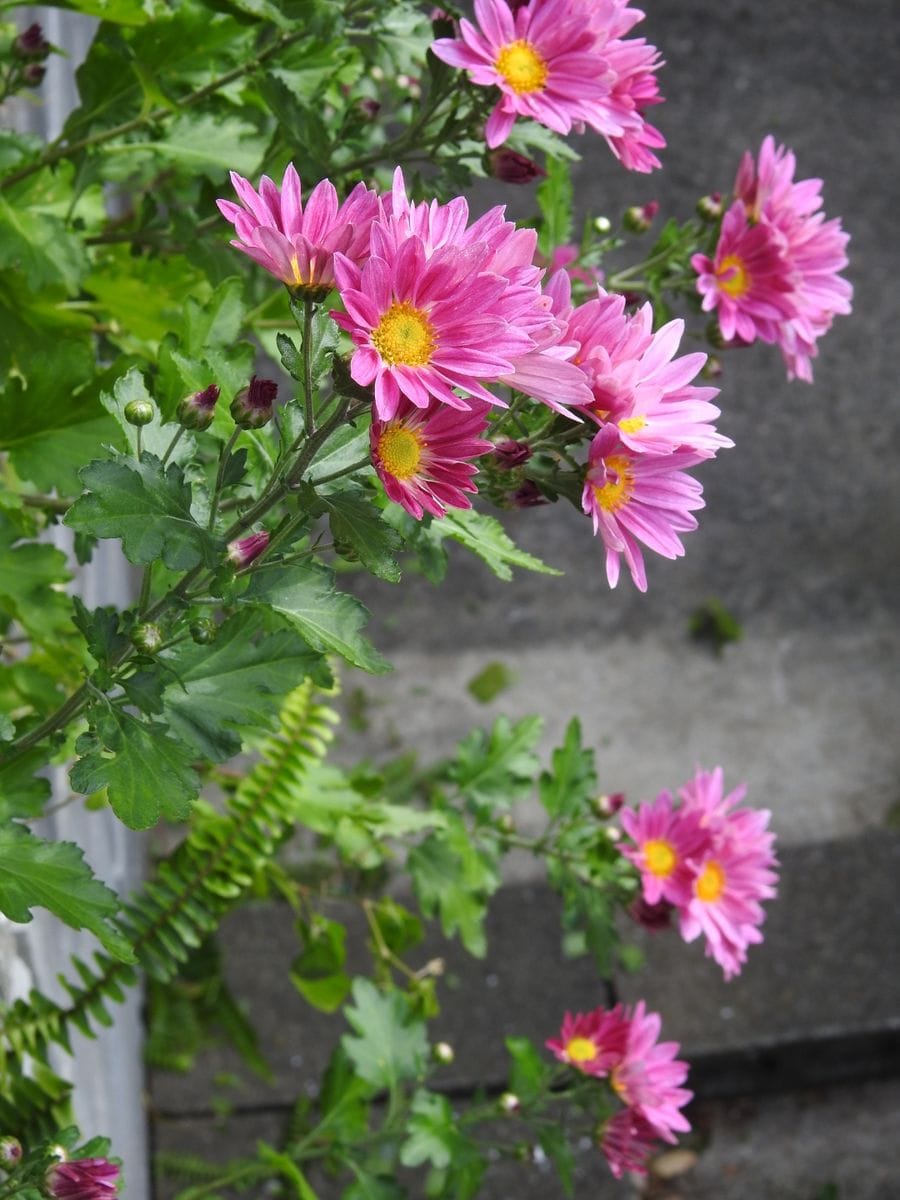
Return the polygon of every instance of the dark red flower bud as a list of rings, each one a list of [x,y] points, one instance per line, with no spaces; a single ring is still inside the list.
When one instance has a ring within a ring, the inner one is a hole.
[[[228,559],[234,567],[240,569],[244,568],[254,561],[266,548],[270,539],[269,533],[264,530],[238,540],[228,543]]]
[[[26,86],[35,88],[39,86],[43,80],[46,74],[46,68],[40,63],[36,62],[32,62],[25,67],[22,73],[22,79]]]
[[[504,182],[518,184],[528,184],[538,179],[546,177],[546,171],[535,161],[509,148],[500,148],[489,153],[488,160],[491,173],[493,177]]]
[[[659,209],[659,204],[654,200],[641,205],[630,206],[623,215],[623,226],[631,232],[640,234],[648,231]]]
[[[655,904],[650,904],[639,895],[628,908],[628,915],[637,923],[649,931],[656,932],[670,927],[673,907],[668,901],[662,900]]]
[[[379,101],[372,98],[367,97],[360,99],[357,103],[357,107],[362,114],[369,119],[374,120],[378,115],[382,107]]]
[[[33,23],[17,36],[13,44],[13,50],[16,56],[23,59],[44,59],[50,54],[52,47],[44,38],[41,24]]]
[[[513,492],[509,498],[512,505],[518,508],[524,508],[540,506],[548,502],[533,481],[525,480],[520,487]]]
[[[621,793],[606,794],[600,795],[595,802],[598,813],[603,817],[607,818],[616,814],[624,805],[626,799],[625,794]]]
[[[501,442],[496,443],[492,452],[497,466],[503,469],[510,470],[520,466],[529,460],[532,454],[531,448],[525,443],[508,439]]]
[[[213,421],[215,408],[219,398],[220,390],[217,384],[213,383],[203,390],[192,394],[183,399],[178,406],[177,415],[181,424],[187,428],[202,431],[208,428]]]
[[[272,380],[258,377],[254,375],[249,384],[237,393],[231,405],[230,412],[236,423],[243,429],[256,429],[265,425],[272,417],[273,407],[277,394],[277,383]]]

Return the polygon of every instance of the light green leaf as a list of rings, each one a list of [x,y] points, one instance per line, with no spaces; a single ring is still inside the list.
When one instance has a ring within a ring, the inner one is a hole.
[[[70,294],[77,293],[80,282],[87,269],[87,258],[80,238],[68,231],[63,220],[52,215],[22,208],[15,208],[0,196],[0,267],[20,271],[28,289],[35,292],[51,284],[62,284]]]
[[[448,938],[458,930],[466,950],[482,959],[486,953],[486,942],[483,925],[489,896],[499,887],[499,874],[495,863],[488,860],[482,850],[474,844],[465,825],[458,817],[452,816],[446,830],[432,834],[409,853],[407,867],[423,913],[429,916],[439,915],[443,931]]]
[[[453,1160],[460,1138],[456,1120],[447,1097],[422,1089],[416,1092],[411,1105],[411,1114],[407,1122],[409,1133],[400,1150],[400,1160],[406,1167],[415,1167],[427,1162],[439,1169],[447,1167]]]
[[[5,764],[0,764],[0,822],[15,817],[28,818],[40,816],[51,793],[50,781],[35,773],[46,766],[49,751],[43,747],[37,747]]]
[[[96,936],[108,952],[121,961],[134,962],[135,957],[129,943],[112,922],[119,908],[117,895],[93,875],[80,848],[70,842],[49,842],[36,838],[27,830],[13,823],[0,828],[0,910],[13,921],[27,924],[31,919],[31,909],[36,906],[44,907],[73,929],[86,928]]]
[[[543,721],[540,716],[530,716],[512,725],[507,717],[499,717],[489,734],[483,730],[474,730],[460,743],[448,777],[468,800],[489,805],[508,805],[521,798],[531,789],[540,762],[533,751],[542,733]]]
[[[143,373],[136,367],[132,367],[126,374],[116,380],[112,396],[107,392],[101,392],[101,403],[117,422],[124,438],[132,453],[136,455],[138,429],[127,421],[124,411],[128,404],[136,400],[153,402],[155,410],[153,420],[140,428],[142,450],[162,459],[180,426],[172,421],[163,424],[162,415],[145,383]],[[172,456],[172,461],[183,464],[192,457],[196,449],[196,441],[189,430],[181,436]]]
[[[71,578],[65,553],[49,545],[26,542],[17,545],[17,532],[8,517],[0,511],[0,612],[16,619],[27,633],[38,641],[53,639],[72,631],[70,602],[60,587]]]
[[[273,633],[263,633],[260,614],[249,609],[232,617],[221,626],[212,645],[183,642],[164,654],[166,666],[171,667],[175,679],[163,691],[164,717],[174,734],[196,750],[197,755],[218,763],[238,753],[242,744],[241,731],[252,732],[269,729],[285,696],[311,674],[325,684],[329,674],[320,654],[312,652],[303,640],[288,629]]]
[[[205,174],[213,183],[220,184],[231,168],[246,177],[255,174],[261,155],[261,142],[254,126],[238,117],[186,112],[169,126],[165,139],[151,142],[128,142],[107,144],[101,148],[104,153],[130,155],[140,151],[149,152],[189,172]]]
[[[377,1087],[383,1087],[393,1092],[400,1081],[419,1077],[423,1071],[428,1049],[424,1022],[411,1014],[409,1004],[404,995],[394,990],[383,992],[368,980],[357,978],[352,985],[353,1004],[345,1009],[347,1020],[359,1036],[343,1035],[342,1044],[361,1078]]]
[[[538,249],[548,259],[556,248],[570,242],[572,235],[573,213],[573,190],[569,165],[560,158],[548,157],[546,164],[547,176],[537,188],[536,197],[542,216],[538,240]]]
[[[290,977],[295,986],[308,1002],[321,1011],[334,1012],[342,1003],[350,989],[351,981],[343,969],[346,959],[346,928],[339,923],[317,915],[311,924],[302,926],[303,948],[291,966]]]
[[[360,632],[368,616],[367,610],[354,598],[334,590],[332,573],[319,565],[302,564],[284,568],[279,566],[263,568],[252,574],[249,587],[240,599],[245,603],[266,605],[287,618],[312,648],[320,652],[335,652],[352,664],[377,675],[390,670],[390,666]]]
[[[551,817],[564,817],[573,815],[592,801],[598,791],[593,750],[581,748],[581,727],[577,718],[573,718],[568,725],[563,745],[553,751],[551,762],[552,769],[541,774],[539,785],[539,797],[544,808]]]
[[[198,790],[197,778],[190,765],[194,757],[190,747],[170,736],[165,725],[151,721],[145,722],[115,708],[105,708],[95,714],[93,730],[77,739],[76,750],[82,756],[70,771],[70,783],[77,792],[91,794],[105,787],[108,793],[110,805],[118,817],[132,829],[144,829],[155,825],[161,817],[176,821],[186,818]]]
[[[482,558],[496,575],[503,580],[511,580],[513,566],[548,575],[559,575],[563,573],[517,547],[497,520],[474,510],[452,509],[442,519],[433,523],[431,529],[437,536],[454,538]]]
[[[178,465],[171,461],[164,472],[158,459],[146,453],[138,464],[118,454],[113,460],[93,461],[80,472],[86,492],[67,512],[64,523],[79,532],[103,538],[121,538],[126,558],[133,563],[144,564],[161,559],[172,570],[188,570],[201,562],[214,567],[221,559],[221,544],[194,520],[191,511],[191,489]]]

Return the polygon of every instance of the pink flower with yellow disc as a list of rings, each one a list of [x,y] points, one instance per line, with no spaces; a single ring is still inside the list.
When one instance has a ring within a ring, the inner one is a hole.
[[[587,1013],[565,1013],[559,1038],[549,1039],[545,1043],[558,1060],[586,1074],[598,1077],[605,1077],[615,1064],[620,1061],[624,1053],[628,1028],[627,1023],[623,1019],[621,1005],[609,1011],[599,1008]]]
[[[434,400],[423,410],[404,398],[394,416],[386,422],[375,416],[370,427],[370,445],[372,462],[389,498],[406,509],[415,519],[422,519],[425,511],[440,519],[450,507],[471,508],[468,494],[478,491],[472,479],[478,470],[469,460],[487,452],[493,446],[481,436],[487,426],[488,405],[473,400],[471,411],[461,412]]]
[[[709,833],[702,827],[699,814],[687,815],[684,810],[674,808],[671,794],[664,790],[650,803],[644,802],[636,809],[622,808],[620,818],[624,831],[635,843],[635,847],[622,847],[622,854],[640,869],[643,899],[651,906],[664,900],[677,905],[688,901],[695,872],[691,864],[692,859],[705,851],[709,843]]]

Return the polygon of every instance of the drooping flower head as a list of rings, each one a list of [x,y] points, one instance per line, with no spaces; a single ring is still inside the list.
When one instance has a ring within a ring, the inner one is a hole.
[[[577,122],[596,126],[609,124],[609,116],[600,103],[610,94],[607,64],[598,51],[598,37],[578,13],[574,13],[566,0],[542,0],[519,7],[514,13],[504,0],[475,0],[476,26],[464,19],[460,22],[460,39],[438,39],[431,47],[436,56],[451,65],[468,70],[474,84],[498,87],[502,94],[487,123],[485,134],[489,148],[497,147],[507,138],[517,115],[530,118],[561,134],[568,134]]]
[[[48,1168],[45,1178],[45,1187],[49,1195],[56,1200],[107,1200],[117,1194],[120,1172],[118,1167],[104,1158],[90,1158],[57,1163]]]
[[[613,1068],[610,1076],[612,1087],[627,1108],[640,1115],[653,1129],[659,1138],[674,1143],[676,1133],[688,1131],[691,1126],[680,1110],[692,1097],[692,1093],[681,1086],[687,1078],[688,1064],[675,1058],[680,1050],[677,1042],[658,1042],[661,1029],[661,1019],[658,1014],[646,1012],[644,1001],[639,1001],[631,1014],[626,1011],[627,1037],[623,1056]]]
[[[558,1060],[586,1074],[603,1078],[623,1058],[629,1028],[620,1005],[608,1011],[601,1007],[587,1013],[565,1014],[560,1033],[558,1038],[548,1039],[545,1043]]]
[[[673,808],[672,795],[663,790],[652,803],[641,803],[637,810],[625,808],[621,812],[621,820],[624,831],[636,846],[622,848],[623,855],[636,865],[641,873],[643,899],[649,905],[657,905],[662,900],[676,905],[689,900],[694,873],[691,860],[706,849],[709,839],[698,814],[686,814],[685,810]]]
[[[281,188],[266,176],[262,177],[258,191],[242,176],[231,171],[231,180],[241,203],[221,199],[217,201],[220,212],[234,225],[237,236],[231,243],[299,294],[320,299],[334,286],[333,255],[340,252],[355,262],[362,262],[368,253],[370,226],[379,208],[377,195],[360,182],[342,204],[332,183],[326,179],[316,185],[303,203],[300,179],[292,163],[285,170]]]
[[[582,500],[584,512],[592,516],[595,534],[600,534],[605,546],[607,576],[610,587],[616,587],[623,555],[636,586],[643,592],[647,589],[646,572],[640,542],[668,559],[684,555],[684,547],[678,535],[697,528],[692,512],[703,507],[702,488],[698,481],[685,473],[686,469],[702,461],[706,456],[693,451],[679,450],[667,455],[635,454],[623,444],[614,425],[600,429],[591,444]]]
[[[604,1123],[600,1138],[600,1147],[615,1178],[620,1179],[625,1172],[647,1174],[647,1162],[658,1143],[658,1134],[654,1128],[638,1110],[626,1108],[621,1110]]]
[[[237,569],[244,569],[260,556],[267,547],[271,536],[267,531],[263,530],[228,543],[227,550],[228,561]]]
[[[477,492],[473,479],[478,470],[469,460],[490,450],[492,445],[481,436],[487,426],[488,405],[475,400],[467,413],[432,400],[424,410],[404,398],[393,418],[385,421],[375,417],[370,428],[370,443],[372,462],[389,498],[402,506],[417,520],[427,511],[435,517],[443,517],[448,507],[471,508],[467,493]]]
[[[778,324],[794,315],[796,307],[792,294],[794,285],[793,272],[785,256],[783,235],[766,223],[750,224],[743,202],[735,201],[723,218],[719,240],[713,258],[700,254],[692,255],[691,264],[698,274],[697,289],[703,298],[701,307],[707,312],[715,310],[725,341],[736,339],[749,345],[758,338],[769,343],[776,341]]]

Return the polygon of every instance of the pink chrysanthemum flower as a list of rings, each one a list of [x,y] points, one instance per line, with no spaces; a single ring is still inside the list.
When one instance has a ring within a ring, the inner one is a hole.
[[[647,1161],[658,1142],[658,1135],[654,1128],[639,1111],[627,1108],[618,1112],[604,1124],[600,1140],[600,1147],[615,1178],[620,1179],[627,1171],[645,1175],[647,1171]]]
[[[728,341],[736,338],[748,345],[758,338],[771,343],[777,339],[778,323],[795,315],[792,272],[784,254],[784,238],[776,229],[766,223],[750,224],[742,201],[735,201],[724,216],[714,259],[699,253],[692,256],[691,265],[698,274],[697,289],[701,296],[703,311],[716,311],[723,337]]]
[[[469,460],[491,450],[491,443],[481,437],[486,428],[488,405],[473,400],[471,410],[464,413],[432,400],[426,409],[418,408],[408,400],[402,400],[394,418],[386,421],[374,417],[370,430],[370,443],[372,462],[389,498],[402,506],[416,519],[421,519],[425,510],[439,519],[449,507],[471,508],[467,493],[475,493],[477,489],[472,478],[478,470]]]
[[[760,901],[775,897],[777,880],[772,833],[767,830],[769,812],[741,809],[730,813],[707,853],[693,862],[695,873],[690,900],[679,908],[681,934],[688,943],[703,934],[706,939],[706,953],[722,967],[726,980],[736,976],[746,961],[747,946],[763,941],[760,929],[765,917]]]
[[[639,543],[670,559],[684,555],[684,548],[678,534],[696,529],[697,523],[691,512],[703,507],[702,486],[684,470],[702,461],[705,455],[692,451],[679,450],[667,455],[633,454],[621,441],[614,426],[606,426],[596,435],[591,444],[582,500],[584,511],[592,517],[595,533],[602,537],[606,550],[606,570],[610,587],[616,587],[620,571],[620,560],[623,555],[635,584],[641,592],[647,589],[646,569]]]
[[[346,314],[331,313],[337,323],[350,334],[357,347],[351,361],[351,377],[363,387],[374,383],[375,408],[381,420],[389,420],[397,413],[403,395],[419,408],[426,408],[431,396],[457,409],[468,410],[469,404],[454,393],[454,387],[487,403],[503,404],[483,386],[513,373],[513,358],[528,352],[534,344],[524,331],[514,328],[508,319],[507,282],[500,276],[481,271],[490,250],[482,243],[462,250],[446,245],[427,258],[421,238],[413,236],[406,239],[390,262],[373,254],[361,270],[342,255],[335,256],[335,272]]]
[[[586,1074],[602,1078],[621,1060],[624,1054],[629,1027],[620,1005],[608,1011],[600,1007],[588,1013],[565,1014],[559,1037],[547,1040],[545,1044],[559,1061],[563,1062]]]
[[[104,1158],[90,1158],[57,1163],[48,1168],[45,1178],[45,1187],[48,1194],[56,1200],[107,1200],[117,1194],[120,1168]]]
[[[680,1046],[674,1042],[658,1042],[662,1021],[658,1014],[646,1012],[644,1002],[639,1000],[632,1015],[626,1014],[628,1033],[623,1057],[612,1069],[610,1078],[613,1089],[627,1107],[644,1118],[660,1138],[670,1142],[676,1141],[675,1133],[688,1131],[691,1125],[679,1110],[692,1098],[692,1093],[681,1087],[688,1075],[688,1064],[676,1059]]]
[[[620,135],[606,134],[606,141],[615,155],[627,169],[647,173],[662,165],[654,151],[665,147],[666,141],[662,133],[644,118],[646,108],[662,102],[655,73],[663,64],[656,48],[641,38],[629,40],[616,39],[606,44],[602,52],[614,76],[608,106],[624,130]]]
[[[724,791],[724,773],[721,766],[717,766],[710,772],[698,767],[693,778],[680,788],[678,794],[682,802],[682,813],[696,813],[703,827],[713,832],[718,833],[725,829],[729,818],[728,814],[744,800],[747,790],[746,784],[739,785],[726,795]]]
[[[598,421],[616,425],[622,444],[633,454],[668,454],[677,449],[690,449],[704,457],[712,457],[721,448],[733,446],[733,441],[717,432],[713,423],[721,411],[709,401],[719,393],[717,388],[693,386],[691,382],[707,361],[705,353],[693,353],[676,358],[684,328],[683,320],[673,320],[654,333],[652,307],[647,303],[634,315],[625,314],[625,298],[599,290],[598,297],[576,308],[568,319],[567,338],[578,343],[577,361],[588,378],[594,399],[588,410]]]
[[[534,0],[513,12],[505,0],[475,0],[477,27],[464,18],[460,23],[461,39],[438,39],[430,47],[437,57],[450,65],[467,70],[474,84],[499,87],[502,95],[489,117],[485,131],[487,145],[493,149],[506,140],[518,115],[533,119],[558,133],[567,135],[579,122],[618,136],[624,132],[603,103],[610,92],[610,71],[598,45],[598,37],[581,13],[574,11],[567,0]]]
[[[834,316],[851,312],[853,286],[838,273],[847,265],[846,245],[849,239],[838,219],[826,220],[822,212],[821,179],[795,181],[796,159],[784,146],[776,146],[773,137],[767,136],[763,142],[756,162],[748,151],[743,156],[735,179],[734,194],[743,205],[750,221],[776,230],[783,236],[783,256],[792,278],[793,288],[791,296],[795,310],[790,318],[779,323],[776,338],[788,368],[788,377],[812,382],[811,359],[817,355],[816,341],[830,328]]]
[[[689,901],[694,871],[690,861],[704,852],[709,843],[709,835],[702,827],[699,815],[673,808],[672,797],[668,791],[662,791],[652,803],[643,802],[637,809],[623,808],[620,817],[624,831],[635,843],[635,848],[623,847],[622,852],[641,872],[643,898],[649,906],[664,901],[678,905]]]
[[[333,184],[327,179],[316,184],[303,205],[300,179],[293,165],[289,164],[284,173],[281,189],[267,176],[262,177],[258,192],[243,176],[231,171],[231,180],[241,204],[221,199],[216,202],[224,217],[234,225],[237,236],[231,243],[292,289],[313,296],[323,295],[334,286],[333,255],[337,252],[360,264],[368,254],[370,227],[379,207],[377,194],[359,183],[344,202],[340,204]]]

